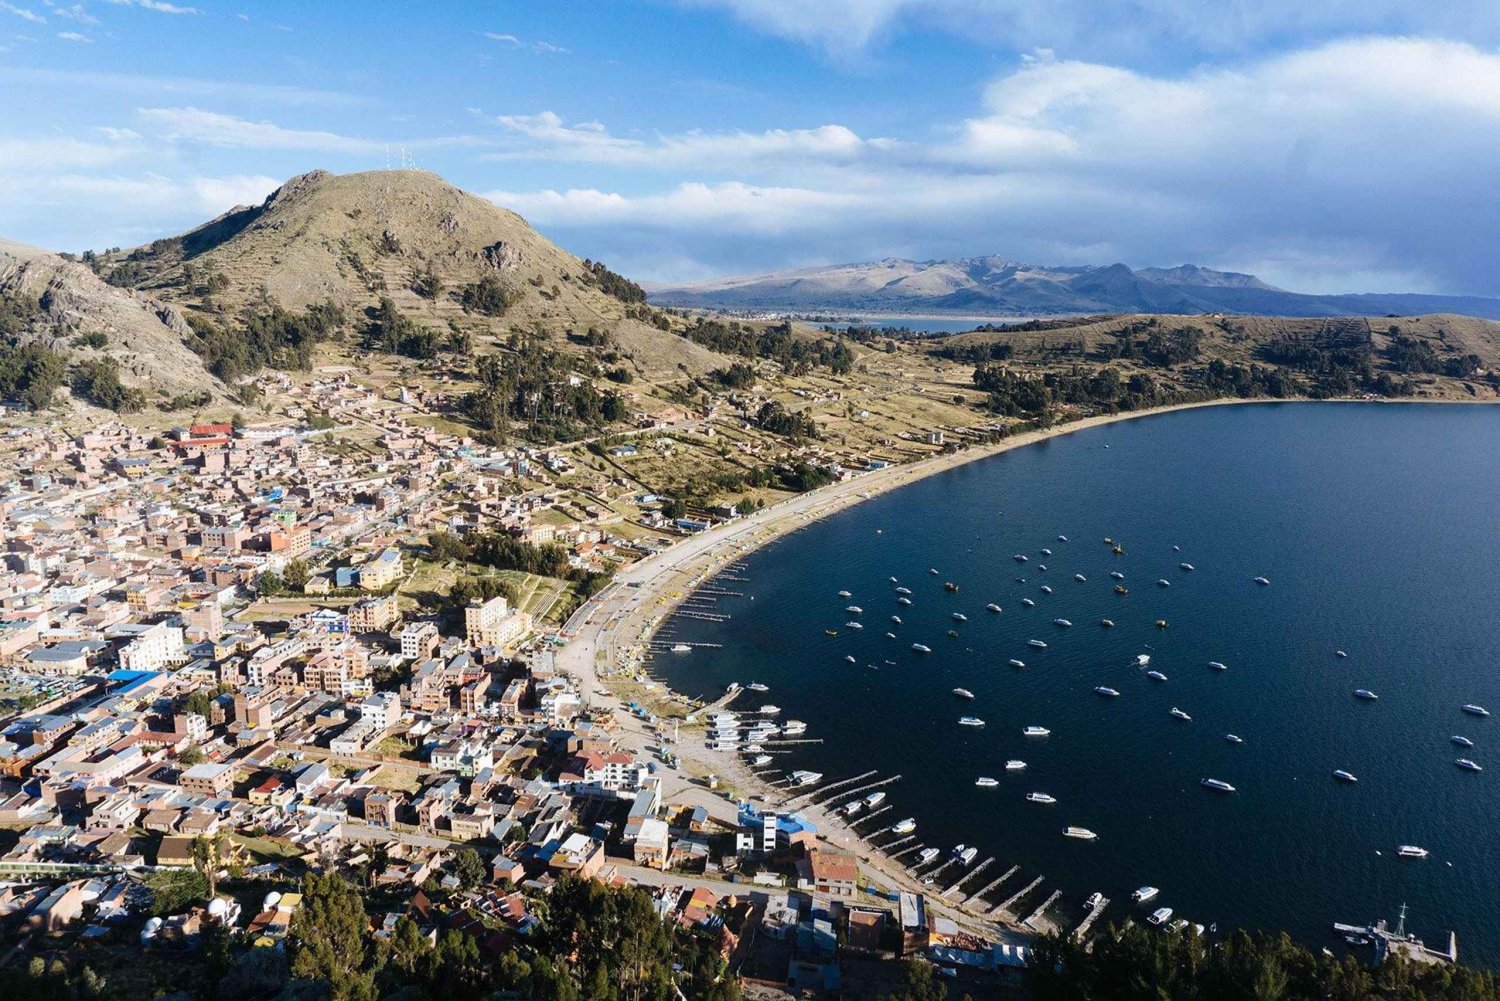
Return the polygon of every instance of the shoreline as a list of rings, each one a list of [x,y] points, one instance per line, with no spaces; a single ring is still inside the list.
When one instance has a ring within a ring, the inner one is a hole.
[[[613,709],[621,741],[646,758],[659,741],[608,683],[623,676],[634,685],[650,639],[670,615],[711,577],[742,557],[814,522],[861,502],[959,466],[1075,432],[1144,417],[1206,407],[1269,403],[1484,403],[1480,400],[1328,400],[1220,399],[1088,417],[1047,429],[1025,432],[1006,439],[878,470],[795,497],[692,537],[622,570],[613,583],[576,611],[562,630],[569,643],[557,652],[558,666],[578,681],[586,704]],[[989,915],[990,904],[971,910],[941,898],[937,886],[925,886],[898,860],[890,858],[868,839],[880,826],[861,835],[840,816],[811,803],[796,809],[818,827],[820,840],[856,853],[867,877],[860,886],[872,883],[925,894],[932,909],[991,939],[1034,935],[1014,919],[1007,921]],[[774,786],[754,774],[737,752],[706,748],[700,729],[683,733],[673,747],[683,763],[728,780],[742,799],[775,805],[800,797],[797,790]],[[733,805],[680,770],[663,770],[663,801],[702,798],[707,806]],[[658,681],[650,691],[690,708],[694,700]]]

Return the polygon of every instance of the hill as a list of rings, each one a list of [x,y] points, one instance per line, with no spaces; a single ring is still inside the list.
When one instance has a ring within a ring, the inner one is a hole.
[[[714,279],[676,286],[652,286],[651,301],[666,306],[736,310],[825,311],[1012,316],[1111,313],[1201,314],[1222,312],[1293,317],[1402,314],[1442,312],[1500,319],[1500,299],[1404,294],[1309,295],[1276,288],[1251,275],[1216,271],[1192,265],[1134,270],[1123,264],[1094,267],[1047,267],[993,256],[922,262],[890,258],[868,263],[829,266]]]

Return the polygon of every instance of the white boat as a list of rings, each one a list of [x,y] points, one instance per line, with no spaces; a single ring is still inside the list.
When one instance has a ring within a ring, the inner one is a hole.
[[[1261,586],[1269,586],[1271,582],[1266,578],[1262,576],[1258,576],[1252,579],[1257,584]]]
[[[890,621],[896,624],[902,624],[902,620],[903,621],[899,615],[890,615]]]
[[[985,606],[987,610],[993,613],[1001,613],[1002,609],[1001,606],[995,603],[990,603]]]
[[[796,770],[791,773],[789,777],[793,785],[798,786],[804,786],[814,784],[821,780],[823,773],[807,770]]]
[[[1339,769],[1332,773],[1334,778],[1339,781],[1352,784],[1358,782],[1357,777],[1347,770]]]
[[[1158,579],[1156,583],[1160,586],[1166,588],[1171,586],[1170,581],[1164,579]]]
[[[1068,540],[1067,536],[1063,535],[1058,535],[1057,540],[1063,542],[1067,542]]]
[[[1462,769],[1475,772],[1479,772],[1483,770],[1482,766],[1470,759],[1461,757],[1455,761],[1456,766]]]
[[[1341,658],[1347,658],[1348,656],[1347,652],[1341,649],[1335,652],[1336,657]]]
[[[862,607],[855,605],[846,606],[845,612],[850,614],[859,615],[863,613]]]
[[[770,704],[766,704],[761,706],[758,710],[760,714],[767,715],[775,715],[781,713],[781,708],[778,706]]]
[[[842,598],[847,598],[852,597],[852,593],[847,590],[841,590],[837,592],[838,596]]]
[[[751,760],[752,765],[759,767],[770,764],[773,760],[771,756],[767,754],[760,754]]]
[[[930,568],[928,572],[932,575],[938,575],[939,573],[938,568]]]
[[[1005,766],[1007,771],[1017,771],[1024,770],[1027,766],[1026,762],[1018,759],[1011,759],[1007,761]]]
[[[956,860],[961,864],[966,866],[972,863],[977,854],[978,850],[976,847],[968,847],[956,853]]]
[[[952,689],[953,694],[962,698],[972,700],[975,696],[970,690],[961,687]]]
[[[1074,574],[1074,579],[1079,582],[1086,582],[1087,580],[1086,576],[1080,573]]]
[[[926,865],[936,859],[941,853],[939,849],[935,848],[926,848],[918,853],[917,860],[919,866]]]
[[[1217,671],[1223,671],[1227,670],[1227,666],[1221,662],[1217,661],[1211,661],[1207,663],[1209,667]]]
[[[976,786],[988,788],[998,786],[1000,781],[992,777],[978,777],[975,782]]]
[[[967,616],[962,613],[955,612],[950,616],[954,621],[961,622],[967,622]]]
[[[1119,691],[1109,686],[1097,686],[1092,690],[1097,694],[1113,698],[1120,695]]]
[[[896,823],[891,829],[893,833],[900,834],[908,834],[915,830],[916,826],[916,822],[914,818],[905,818]]]
[[[846,804],[841,808],[841,812],[846,816],[854,816],[863,810],[865,805],[862,800],[855,800]]]
[[[861,631],[864,627],[860,622],[851,620],[851,621],[845,623],[845,628],[847,628],[856,631]]]
[[[1171,917],[1173,913],[1172,909],[1167,907],[1163,907],[1155,910],[1147,917],[1147,921],[1154,926],[1160,926],[1166,923]]]
[[[904,596],[897,597],[897,603],[906,606],[911,606],[912,602],[909,598]]]
[[[1187,713],[1176,707],[1171,707],[1170,714],[1175,718],[1185,721],[1191,721],[1192,717]]]
[[[898,583],[898,578],[893,576],[889,578],[889,579],[891,583]]]
[[[756,692],[765,692],[769,690],[769,686],[762,683],[752,682],[745,687],[749,690]]]
[[[1049,794],[1038,792],[1032,792],[1027,794],[1027,801],[1040,804],[1056,804],[1056,799]]]
[[[1051,731],[1044,727],[1036,725],[1028,725],[1023,730],[1023,735],[1029,737],[1044,737],[1049,736]]]
[[[913,651],[926,654],[931,652],[931,648],[921,643],[913,643],[911,648]]]
[[[960,725],[975,727],[981,727],[985,725],[985,721],[977,717],[967,716],[962,716],[958,721]]]
[[[781,727],[782,735],[793,736],[802,734],[806,732],[807,726],[805,723],[799,720],[790,720]]]
[[[1125,579],[1125,575],[1119,571],[1111,571],[1109,575],[1113,578],[1117,580],[1121,580]]]
[[[1015,561],[1023,563],[1029,561],[1029,557],[1028,557],[1023,554],[1016,554],[1012,557]]]
[[[1092,841],[1097,839],[1098,835],[1094,832],[1086,828],[1070,826],[1064,829],[1064,836],[1076,839]]]
[[[691,653],[692,647],[685,643],[676,643],[671,648],[671,652],[676,653]]]
[[[912,594],[911,590],[905,587],[898,587],[895,592],[899,595],[908,596]]]
[[[1052,556],[1052,551],[1048,548],[1042,548],[1040,551],[1041,554],[1047,556]]]
[[[847,663],[853,664],[857,663],[856,658],[851,654],[846,654],[844,658]]]
[[[1213,778],[1205,778],[1199,783],[1204,787],[1214,791],[1229,793],[1233,793],[1237,791],[1234,786],[1227,782]]]
[[[1167,676],[1161,672],[1156,670],[1152,670],[1147,672],[1146,676],[1156,681],[1164,682],[1168,680]]]
[[[885,635],[887,638],[894,639],[898,638],[894,632],[888,632]]]
[[[1465,736],[1455,735],[1450,738],[1451,742],[1459,746],[1470,748],[1475,746],[1473,741]]]
[[[1225,740],[1230,743],[1237,744],[1243,744],[1244,742],[1242,738],[1235,734],[1231,733],[1225,735]]]
[[[1370,701],[1374,701],[1378,699],[1378,695],[1367,689],[1358,689],[1353,692],[1354,697],[1364,700]]]
[[[1054,621],[1054,625],[1061,627],[1071,627],[1072,625],[1070,620],[1063,618],[1056,618]]]
[[[1024,662],[1015,658],[1013,658],[1008,661],[1009,665],[1015,668],[1023,668],[1026,666]]]
[[[887,794],[882,791],[878,791],[869,794],[862,799],[868,808],[873,808],[885,800]]]
[[[1050,594],[1054,593],[1052,588],[1047,585],[1042,585],[1040,588],[1041,592],[1051,595]]]
[[[1034,607],[1035,603],[1032,599],[1026,598],[1021,599],[1023,605],[1027,607]]]
[[[1131,894],[1132,899],[1136,904],[1144,903],[1153,899],[1159,894],[1159,889],[1153,886],[1142,886]]]
[[[1085,901],[1085,907],[1091,911],[1101,906],[1106,901],[1101,892],[1096,891],[1088,896]]]
[[[1047,648],[1047,643],[1038,639],[1028,639],[1028,645],[1036,648],[1043,649]]]
[[[1191,572],[1195,570],[1195,568],[1192,564],[1185,562],[1179,563],[1179,568],[1185,571]]]
[[[1100,626],[1106,628],[1112,628],[1116,625],[1113,620],[1105,618],[1100,620]]]
[[[1475,704],[1466,704],[1461,707],[1462,711],[1471,715],[1486,717],[1490,716],[1490,712],[1482,706]]]
[[[1149,654],[1137,654],[1135,662],[1137,667],[1144,667],[1149,665],[1151,658]]]
[[[1412,845],[1400,845],[1397,849],[1397,855],[1406,858],[1425,859],[1429,857],[1430,853],[1427,849]]]

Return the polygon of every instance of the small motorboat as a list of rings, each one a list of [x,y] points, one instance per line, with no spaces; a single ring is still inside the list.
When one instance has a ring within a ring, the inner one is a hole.
[[[1117,580],[1121,580],[1125,579],[1125,573],[1115,570],[1110,572],[1109,576]]]
[[[999,781],[992,777],[983,777],[976,778],[975,785],[984,788],[992,788],[999,785]]]
[[[1262,576],[1258,576],[1253,578],[1254,583],[1261,586],[1270,586],[1270,580]]]
[[[1040,804],[1054,804],[1058,801],[1051,795],[1039,792],[1032,792],[1027,794],[1027,801]]]
[[[995,603],[990,603],[986,605],[986,609],[991,612],[997,614],[1002,612],[1001,606]]]
[[[1116,594],[1121,595],[1129,595],[1129,589],[1123,585],[1117,584],[1113,589]]]
[[[1147,917],[1147,921],[1154,926],[1160,926],[1166,923],[1171,917],[1173,913],[1172,909],[1167,907],[1163,907],[1155,910]]]
[[[1341,649],[1335,651],[1335,656],[1339,658],[1347,658],[1348,656],[1347,652]]]
[[[961,698],[968,700],[974,699],[975,697],[973,692],[965,688],[960,687],[952,689],[952,694]]]
[[[1013,658],[1008,661],[1009,665],[1015,668],[1023,668],[1026,666],[1024,662],[1015,658]]]
[[[1043,593],[1048,594],[1054,593],[1052,588],[1047,585],[1042,585],[1040,589]]]
[[[1159,893],[1159,889],[1153,886],[1143,886],[1132,892],[1131,896],[1133,901],[1137,904],[1145,903],[1155,898]]]
[[[1338,769],[1332,773],[1335,780],[1351,784],[1359,782],[1357,777],[1349,771],[1342,769]]]
[[[1156,670],[1147,671],[1147,677],[1160,682],[1164,682],[1168,680],[1167,676],[1161,672]]]
[[[906,606],[910,606],[913,604],[910,598],[903,596],[897,598],[897,603]]]
[[[931,648],[921,643],[913,643],[911,649],[916,652],[926,654],[931,652]]]
[[[1018,562],[1024,563],[1029,561],[1029,557],[1023,554],[1015,554],[1013,557],[1014,560]]]
[[[832,637],[835,637],[839,635],[838,630],[834,629],[825,629],[825,635]]]
[[[1475,704],[1466,704],[1461,707],[1462,711],[1468,714],[1483,717],[1487,717],[1491,715],[1489,711],[1482,706]]]
[[[847,590],[841,590],[836,594],[841,598],[846,598],[852,597],[852,593]]]
[[[1048,548],[1042,548],[1040,551],[1041,554],[1050,557],[1052,554],[1052,550]]]
[[[974,727],[984,727],[985,721],[981,718],[969,716],[962,716],[958,721],[960,725]]]
[[[1163,579],[1159,579],[1155,582],[1160,586],[1166,588],[1171,586],[1171,582],[1164,578]]]
[[[1137,667],[1144,667],[1149,665],[1151,658],[1149,654],[1137,654],[1135,661]]]
[[[1045,737],[1050,735],[1051,731],[1044,727],[1036,725],[1028,725],[1023,730],[1023,735],[1027,737]]]
[[[1100,622],[1101,627],[1108,628],[1113,628],[1115,625],[1114,621],[1106,618],[1107,619],[1101,619]]]
[[[1074,575],[1074,579],[1079,582],[1086,582],[1087,580],[1086,576],[1080,573]]]
[[[922,866],[929,864],[941,854],[940,850],[936,848],[925,848],[917,855],[917,865]]]
[[[1191,563],[1183,562],[1178,565],[1180,569],[1188,572],[1192,572],[1196,569]]]
[[[1032,599],[1026,598],[1021,599],[1023,605],[1027,607],[1034,607],[1035,603]]]
[[[1054,625],[1065,628],[1073,626],[1070,620],[1063,618],[1056,618],[1054,621]]]
[[[1461,769],[1475,772],[1479,772],[1483,770],[1482,766],[1470,759],[1461,757],[1455,760],[1455,765]]]
[[[858,663],[857,662],[856,658],[852,655],[846,654],[844,660],[849,663],[852,664]]]
[[[935,576],[939,574],[938,568],[930,568],[929,571],[930,574]]]
[[[1036,648],[1043,649],[1047,648],[1048,644],[1045,642],[1038,639],[1029,639],[1027,642],[1029,646]]]
[[[1378,695],[1367,689],[1360,688],[1354,691],[1354,697],[1362,700],[1371,701],[1378,700]]]
[[[1200,785],[1213,791],[1225,793],[1233,793],[1237,791],[1234,786],[1227,782],[1213,778],[1205,778],[1200,781]]]
[[[846,613],[854,615],[859,615],[863,613],[862,607],[855,605],[850,605],[845,608]]]
[[[890,615],[890,621],[896,624],[902,624],[902,618],[898,615]]]
[[[1170,710],[1170,715],[1179,720],[1186,721],[1191,721],[1192,717],[1187,713],[1176,707],[1172,707]]]
[[[1065,837],[1082,840],[1091,841],[1097,840],[1098,836],[1095,832],[1086,828],[1070,826],[1064,829],[1063,833]]]
[[[1025,761],[1017,759],[1011,759],[1007,761],[1005,766],[1007,771],[1018,771],[1023,770],[1028,766]]]
[[[1412,845],[1399,845],[1395,854],[1402,858],[1425,859],[1431,855],[1428,850],[1418,846]]]
[[[861,631],[864,627],[860,622],[852,620],[845,623],[844,627],[856,631]]]
[[[765,692],[769,690],[769,686],[762,683],[754,682],[750,682],[746,687],[748,690],[756,692]]]
[[[953,582],[945,582],[944,587],[945,591],[951,593],[955,593],[959,591],[959,585]]]
[[[1094,687],[1093,691],[1099,695],[1112,698],[1116,698],[1120,696],[1120,692],[1113,688],[1101,685]]]
[[[1473,741],[1465,736],[1455,735],[1450,738],[1451,742],[1459,746],[1470,748],[1475,746]]]
[[[1168,624],[1167,620],[1160,619],[1155,621],[1155,627],[1159,629],[1163,629],[1168,628]]]
[[[965,614],[958,612],[953,612],[950,616],[954,621],[962,623],[968,621],[967,616]]]
[[[909,595],[913,592],[909,588],[903,587],[899,587],[894,590],[899,595]]]
[[[1243,738],[1233,733],[1230,733],[1225,735],[1226,742],[1237,744],[1244,744]]]
[[[887,638],[894,639],[898,638],[894,632],[888,632],[885,635]]]
[[[1068,540],[1067,536],[1063,535],[1057,536],[1057,540],[1063,542],[1067,542]]]
[[[891,829],[892,832],[898,834],[908,834],[915,830],[916,826],[916,822],[914,818],[906,818],[897,822]]]

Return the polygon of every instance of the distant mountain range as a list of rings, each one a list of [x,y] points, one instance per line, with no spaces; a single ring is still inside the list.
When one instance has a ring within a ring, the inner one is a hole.
[[[807,312],[942,314],[993,317],[1125,312],[1193,314],[1223,312],[1280,316],[1311,316],[1457,313],[1500,320],[1500,299],[1401,293],[1313,295],[1282,290],[1248,274],[1217,271],[1192,265],[1134,270],[1123,264],[1076,267],[1043,267],[994,256],[923,262],[891,258],[869,263],[827,266],[707,280],[687,284],[647,286],[653,303],[680,307]]]

